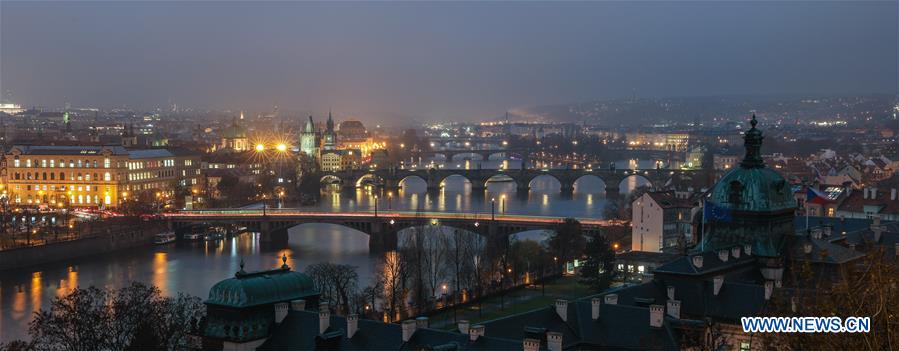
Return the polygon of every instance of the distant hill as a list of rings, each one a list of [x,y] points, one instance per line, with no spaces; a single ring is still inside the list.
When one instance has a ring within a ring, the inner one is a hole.
[[[521,120],[582,123],[611,127],[618,126],[630,127],[666,123],[670,124],[711,121],[713,118],[730,120],[742,118],[754,112],[761,116],[774,117],[782,117],[786,120],[808,121],[838,118],[849,121],[870,117],[879,118],[892,117],[892,110],[896,103],[896,96],[878,95],[843,97],[808,97],[752,96],[689,97],[680,98],[599,100],[569,104],[540,106],[515,109],[509,112]]]

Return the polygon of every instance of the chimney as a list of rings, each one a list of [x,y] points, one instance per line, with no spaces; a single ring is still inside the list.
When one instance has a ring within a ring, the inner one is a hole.
[[[605,304],[607,304],[616,305],[618,301],[618,295],[616,294],[608,294],[604,296],[604,300]]]
[[[292,311],[301,311],[305,310],[305,305],[306,301],[302,299],[298,299],[300,300],[294,300],[290,302],[291,306]]]
[[[735,259],[739,259],[741,255],[741,250],[739,246],[737,246],[732,248],[731,249],[731,254],[734,258]]]
[[[701,255],[697,255],[692,257],[692,263],[697,269],[701,269],[703,265],[703,258]]]
[[[722,250],[718,250],[718,258],[723,262],[727,262],[729,257],[729,253],[728,250],[724,249]]]
[[[282,303],[278,303],[274,304],[275,316],[275,322],[279,324],[282,322],[287,315],[288,311],[288,303],[284,302],[280,302]]]
[[[681,301],[679,300],[668,300],[667,303],[667,314],[672,317],[676,319],[680,319],[680,313]]]
[[[416,318],[416,328],[419,329],[429,328],[429,318],[425,316],[421,316]]]
[[[469,328],[470,324],[469,320],[464,320],[464,319],[458,321],[457,326],[460,333],[464,334],[468,334],[469,332]]]
[[[896,188],[892,188],[890,192],[890,200],[892,200],[893,201],[897,199],[897,190]]]
[[[547,349],[550,351],[562,351],[563,334],[560,332],[556,332],[550,331],[546,333],[547,343]]]
[[[764,288],[765,290],[764,292],[765,300],[770,300],[770,299],[773,294],[774,286],[774,282],[770,280],[766,280],[764,284]]]
[[[714,291],[714,295],[718,295],[723,284],[724,280],[724,276],[720,275],[719,276],[715,276],[713,279]]]
[[[330,318],[330,313],[331,312],[326,309],[319,312],[319,335],[321,335],[325,333],[325,331],[329,328]]]
[[[555,302],[555,310],[556,312],[562,320],[567,322],[568,302],[567,300],[561,299],[557,299]]]
[[[599,319],[600,313],[600,308],[602,301],[600,298],[595,297],[591,299],[591,318],[595,321]]]
[[[402,323],[402,338],[403,342],[407,342],[410,340],[416,329],[416,320],[404,320]]]
[[[669,300],[673,300],[675,297],[675,287],[673,286],[667,286],[667,296]]]
[[[358,329],[358,314],[351,314],[346,317],[347,324],[347,338],[352,338]]]
[[[747,244],[743,246],[743,251],[747,256],[751,256],[752,254],[752,246],[751,244]]]
[[[523,351],[539,351],[541,341],[538,339],[529,338],[525,338],[523,341]]]
[[[469,339],[471,342],[475,342],[480,337],[485,335],[485,326],[483,325],[480,324],[472,326],[469,329]]]
[[[661,328],[663,323],[664,313],[664,307],[661,305],[649,305],[650,315],[650,327],[657,328]]]

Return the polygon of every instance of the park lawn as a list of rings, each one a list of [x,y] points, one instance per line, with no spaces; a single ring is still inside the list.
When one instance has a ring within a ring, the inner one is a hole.
[[[544,296],[540,284],[528,288],[511,292],[505,296],[505,307],[500,310],[500,297],[495,297],[485,300],[482,304],[484,311],[483,315],[479,317],[477,311],[477,305],[470,305],[467,309],[457,311],[459,319],[467,319],[473,324],[505,317],[552,305],[557,298],[572,300],[594,294],[588,287],[577,282],[577,277],[565,276],[546,283]],[[453,319],[453,311],[449,310],[430,316],[432,322],[441,321],[445,322],[440,328],[446,330],[454,330],[457,326],[447,322]]]

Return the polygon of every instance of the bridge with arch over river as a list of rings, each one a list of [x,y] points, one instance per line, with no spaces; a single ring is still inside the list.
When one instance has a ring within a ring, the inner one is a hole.
[[[671,179],[677,176],[689,176],[698,175],[697,171],[689,170],[652,169],[646,170],[618,169],[498,169],[451,169],[447,168],[407,169],[392,168],[388,169],[364,170],[353,170],[333,172],[324,172],[314,175],[322,186],[334,183],[345,189],[352,189],[368,185],[394,190],[399,189],[405,180],[412,177],[421,178],[427,185],[428,191],[438,191],[446,179],[453,176],[463,177],[470,183],[472,191],[484,191],[488,182],[504,177],[514,182],[518,193],[528,193],[531,182],[538,177],[547,176],[554,178],[560,183],[562,194],[572,194],[576,181],[585,177],[596,177],[605,184],[605,194],[607,198],[616,198],[620,192],[620,185],[627,177],[642,177],[653,187],[663,187]]]
[[[232,224],[244,226],[252,231],[261,233],[261,241],[272,243],[286,243],[289,229],[296,226],[309,223],[319,223],[334,224],[354,229],[369,235],[369,247],[371,252],[382,252],[396,249],[398,232],[404,229],[427,225],[436,225],[473,232],[482,235],[488,240],[507,240],[510,235],[531,230],[553,229],[565,219],[558,217],[480,213],[467,213],[392,211],[332,212],[316,212],[290,208],[279,209],[224,209],[188,210],[165,214],[166,219],[175,231],[182,231],[191,226],[199,224],[209,225]],[[603,227],[627,225],[626,221],[577,218],[586,234],[599,232]]]

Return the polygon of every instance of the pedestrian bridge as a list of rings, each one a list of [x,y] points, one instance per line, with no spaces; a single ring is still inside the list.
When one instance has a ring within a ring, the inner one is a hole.
[[[218,209],[181,211],[164,215],[176,230],[194,224],[234,224],[244,226],[253,231],[262,232],[262,242],[286,242],[288,228],[307,223],[323,223],[340,225],[360,231],[370,236],[369,247],[372,252],[379,252],[397,249],[397,232],[407,228],[428,225],[437,225],[469,231],[483,235],[489,240],[501,240],[519,232],[542,229],[553,229],[565,219],[558,217],[507,214],[395,211],[326,212],[306,211],[302,209],[283,208],[279,209]],[[626,225],[625,221],[577,218],[581,223],[585,233],[599,232],[603,226]]]

